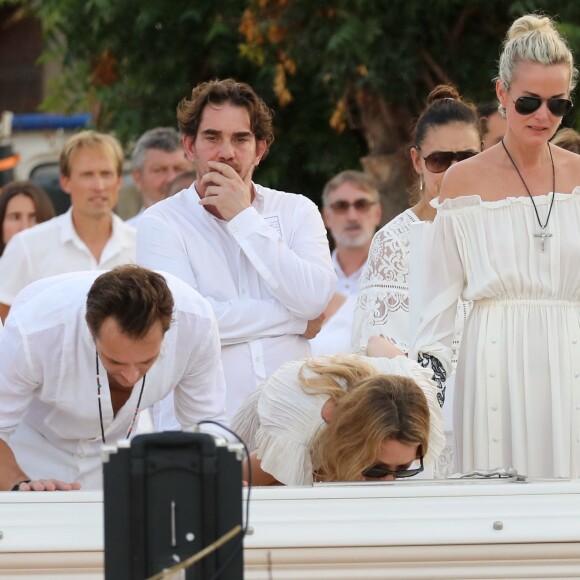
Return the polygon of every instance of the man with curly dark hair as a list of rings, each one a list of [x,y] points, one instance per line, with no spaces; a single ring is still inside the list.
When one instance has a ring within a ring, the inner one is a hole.
[[[144,213],[138,230],[138,262],[149,267],[169,271],[196,288],[212,305],[218,321],[227,389],[227,410],[230,418],[250,393],[283,363],[308,356],[310,352],[309,341],[320,329],[324,310],[332,295],[336,277],[333,270],[324,226],[316,205],[306,197],[261,186],[252,181],[254,170],[265,156],[274,139],[271,112],[250,86],[231,79],[208,81],[195,87],[190,97],[179,104],[177,113],[186,155],[195,165],[197,177],[191,187],[155,205]],[[168,417],[167,427],[171,427],[175,419]]]

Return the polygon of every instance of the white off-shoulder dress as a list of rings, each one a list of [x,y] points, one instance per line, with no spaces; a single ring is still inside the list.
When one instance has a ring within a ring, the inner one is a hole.
[[[458,296],[475,304],[464,329],[455,383],[454,422],[457,442],[456,461],[460,471],[513,467],[530,477],[580,477],[580,186],[570,194],[556,193],[548,228],[550,234],[543,253],[538,235],[540,230],[531,200],[527,197],[511,197],[501,201],[484,202],[477,196],[468,196],[446,201],[437,206],[437,216],[428,233],[427,244],[434,259],[428,260],[428,294],[412,353],[425,353],[438,358],[446,369],[451,370],[451,345]],[[534,197],[543,224],[548,214],[552,194]]]
[[[256,451],[263,470],[272,475],[283,485],[313,485],[313,469],[310,456],[310,445],[319,430],[325,424],[321,414],[323,405],[330,398],[325,394],[308,394],[299,385],[298,374],[305,361],[294,361],[284,365],[277,371],[256,391],[250,395],[232,420],[232,428],[248,445],[250,452]],[[442,414],[437,399],[437,387],[431,379],[432,372],[404,356],[399,356],[392,359],[368,357],[357,355],[344,355],[356,357],[374,367],[381,373],[412,377],[425,394],[430,411],[429,449],[425,459],[425,466],[432,465],[445,446]],[[330,357],[314,357],[319,362]],[[312,376],[312,371],[306,371],[305,376]]]

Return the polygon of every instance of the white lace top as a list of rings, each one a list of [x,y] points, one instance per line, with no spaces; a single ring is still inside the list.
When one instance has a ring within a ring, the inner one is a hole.
[[[408,262],[409,246],[409,232],[411,224],[421,221],[410,208],[385,225],[374,236],[366,265],[361,275],[359,296],[355,311],[353,331],[353,352],[365,352],[368,339],[372,336],[381,335],[395,343],[402,350],[408,353],[410,340],[409,315],[409,293],[408,282],[409,266]]]
[[[394,218],[376,233],[373,239],[366,265],[361,275],[359,296],[355,311],[352,352],[364,353],[369,337],[380,335],[392,341],[404,352],[409,352],[412,339],[409,312],[409,233],[412,224],[422,221],[409,209]],[[471,309],[472,303],[458,300],[455,333],[453,343],[453,368],[455,368],[463,326]]]

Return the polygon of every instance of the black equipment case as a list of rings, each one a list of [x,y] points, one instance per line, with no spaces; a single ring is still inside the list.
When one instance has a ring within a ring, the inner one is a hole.
[[[207,433],[189,433],[176,431],[135,436],[131,442],[120,442],[118,447],[106,449],[103,469],[104,487],[105,580],[142,580],[171,567],[189,558],[242,523],[242,479],[241,468],[243,456],[240,446],[229,444]],[[239,533],[221,547],[177,576],[189,580],[239,580],[243,578],[243,535]]]

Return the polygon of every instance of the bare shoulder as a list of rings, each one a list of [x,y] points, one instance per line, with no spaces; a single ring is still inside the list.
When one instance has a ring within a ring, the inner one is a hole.
[[[440,201],[470,195],[478,195],[483,199],[487,197],[485,193],[490,188],[483,176],[493,175],[493,168],[496,164],[497,153],[492,148],[477,155],[471,158],[460,162],[450,167],[445,174],[442,183],[439,197]]]
[[[552,145],[551,149],[556,169],[557,191],[565,193],[571,192],[575,187],[580,186],[580,155],[557,146]]]

